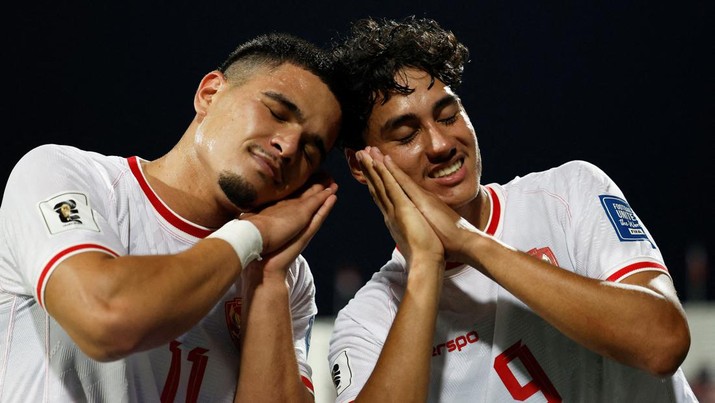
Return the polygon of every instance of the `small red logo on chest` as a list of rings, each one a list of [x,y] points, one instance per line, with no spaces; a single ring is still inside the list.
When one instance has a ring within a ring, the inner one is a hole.
[[[225,302],[225,315],[227,327],[231,338],[234,344],[238,348],[240,348],[240,344],[239,340],[240,334],[241,312],[242,302],[241,298],[235,298]]]

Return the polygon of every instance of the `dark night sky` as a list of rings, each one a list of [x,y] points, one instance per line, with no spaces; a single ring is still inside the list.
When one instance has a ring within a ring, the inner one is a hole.
[[[709,208],[714,176],[709,137],[715,134],[715,45],[713,2],[637,2],[633,1],[577,2],[494,1],[392,2],[363,1],[358,5],[320,0],[316,2],[177,2],[170,4],[64,5],[60,2],[5,5],[3,11],[4,131],[0,174],[3,184],[14,162],[29,149],[42,143],[63,143],[108,154],[157,158],[175,144],[193,117],[193,94],[203,74],[215,68],[237,44],[258,34],[273,31],[292,32],[325,46],[353,20],[365,16],[400,18],[412,14],[434,18],[461,38],[472,54],[460,93],[475,126],[485,164],[483,183],[504,182],[529,172],[546,169],[573,159],[585,159],[601,167],[616,181],[661,248],[682,298],[687,300],[684,256],[689,245],[701,244],[713,255],[713,211]],[[338,266],[357,266],[364,280],[387,259],[394,245],[365,189],[349,176],[342,155],[334,151],[326,164],[340,185],[338,205],[304,254],[310,261],[318,287],[318,303],[321,314],[332,314],[333,284]]]

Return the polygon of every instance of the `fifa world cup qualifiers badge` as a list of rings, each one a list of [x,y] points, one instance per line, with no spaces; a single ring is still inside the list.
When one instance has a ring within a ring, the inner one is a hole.
[[[99,228],[95,221],[93,212],[89,204],[89,200],[86,194],[80,193],[64,193],[53,197],[46,201],[40,202],[38,206],[50,234],[57,234],[69,230],[82,229],[100,232]]]
[[[636,215],[626,201],[618,197],[610,195],[600,195],[599,197],[602,205],[617,234],[618,238],[622,241],[648,241],[655,250],[655,244],[649,239],[647,234],[640,223]]]

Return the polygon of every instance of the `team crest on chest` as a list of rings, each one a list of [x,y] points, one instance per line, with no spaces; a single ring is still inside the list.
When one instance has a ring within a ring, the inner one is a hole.
[[[89,203],[89,199],[87,194],[76,192],[60,194],[38,204],[41,213],[45,223],[50,233],[54,235],[68,230],[81,229],[89,230],[99,232],[100,230],[95,220],[94,215]]]
[[[225,315],[227,327],[230,336],[236,348],[240,348],[240,344],[239,340],[240,334],[241,312],[242,306],[242,299],[238,297],[225,302]]]
[[[552,250],[548,247],[544,247],[540,248],[533,248],[527,252],[530,255],[538,258],[551,264],[555,266],[559,266],[558,262],[555,255]]]

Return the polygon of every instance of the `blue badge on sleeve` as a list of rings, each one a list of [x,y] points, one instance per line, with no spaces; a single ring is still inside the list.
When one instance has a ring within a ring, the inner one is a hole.
[[[639,241],[644,240],[650,243],[654,249],[655,246],[648,237],[634,212],[625,200],[611,195],[599,195],[602,205],[615,230],[617,235],[621,241]]]

